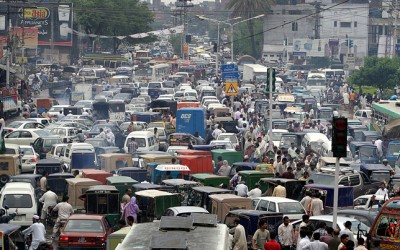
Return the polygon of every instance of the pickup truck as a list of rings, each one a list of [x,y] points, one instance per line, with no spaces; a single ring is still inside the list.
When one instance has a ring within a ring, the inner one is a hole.
[[[339,185],[348,186],[353,186],[354,198],[364,195],[371,194],[375,194],[379,187],[381,183],[380,181],[375,181],[370,179],[365,173],[352,170],[345,168],[341,168],[339,178]],[[333,186],[335,177],[334,172],[335,171],[333,167],[329,167],[323,168],[321,172],[317,172],[311,175],[309,179],[313,180],[315,184],[328,185]]]

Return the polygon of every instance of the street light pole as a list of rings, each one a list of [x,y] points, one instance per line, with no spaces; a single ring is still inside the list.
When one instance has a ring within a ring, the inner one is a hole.
[[[217,30],[218,28],[217,35],[217,43],[216,60],[216,70],[215,68],[216,72],[215,73],[216,77],[218,77],[219,67],[218,69],[219,58],[219,54],[220,38],[220,22],[218,22],[217,25]]]

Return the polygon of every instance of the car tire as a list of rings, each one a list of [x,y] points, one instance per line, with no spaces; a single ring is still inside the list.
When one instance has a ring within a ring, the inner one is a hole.
[[[5,174],[1,174],[3,175],[0,175],[0,185],[4,186],[5,184],[9,182],[10,178],[10,176]]]

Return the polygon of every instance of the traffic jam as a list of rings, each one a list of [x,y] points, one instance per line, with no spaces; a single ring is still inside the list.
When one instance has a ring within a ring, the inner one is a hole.
[[[10,86],[0,88],[1,107],[0,132],[0,246],[4,249],[164,249],[267,250],[322,249],[400,249],[400,122],[400,108],[396,100],[382,100],[375,96],[358,96],[354,88],[346,80],[348,76],[344,69],[316,68],[305,70],[288,66],[273,67],[248,55],[230,61],[226,58],[215,65],[215,53],[205,51],[201,56],[192,55],[190,59],[162,58],[147,48],[157,48],[171,54],[173,49],[168,39],[132,47],[125,63],[104,65],[104,57],[83,58],[75,65],[37,64],[34,73]],[[201,37],[192,36],[192,43],[205,41]]]

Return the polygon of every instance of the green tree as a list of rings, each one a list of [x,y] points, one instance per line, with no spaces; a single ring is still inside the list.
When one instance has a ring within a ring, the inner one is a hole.
[[[153,21],[153,16],[147,5],[144,1],[136,0],[100,0],[71,0],[74,5],[74,11],[76,14],[76,20],[77,24],[81,25],[84,31],[89,34],[94,34],[108,36],[125,36],[137,33],[146,32],[150,31],[150,25]],[[115,38],[113,40],[114,54],[122,41],[116,38]],[[131,42],[135,42],[132,38],[127,38]],[[93,41],[94,37],[89,39]]]
[[[255,53],[254,57],[260,59],[263,45],[263,34],[259,34],[257,33],[261,33],[263,29],[263,20],[255,20],[254,25],[254,31],[259,35],[254,36],[255,45],[253,47],[251,43],[250,33],[247,27],[247,23],[238,24],[234,32],[234,37],[238,38],[236,41],[234,38],[234,54],[239,56],[246,55],[251,55]],[[244,40],[243,37],[247,37]]]
[[[386,89],[393,89],[400,81],[400,57],[391,58],[385,57],[386,58],[370,57],[365,58],[364,66],[359,70],[354,72],[349,79],[349,82],[355,85],[362,86],[370,86],[377,87],[381,92]]]
[[[180,56],[182,55],[182,36],[180,35],[171,35],[169,38],[169,42],[170,42],[173,48],[175,55]]]
[[[243,20],[254,17],[261,14],[266,14],[269,9],[275,4],[275,0],[229,0],[226,6],[227,8],[232,10],[232,17],[242,17]],[[252,52],[252,56],[256,56],[256,43],[254,35],[255,34],[254,29],[254,24],[255,20],[253,19],[247,21],[248,31],[249,29]]]

